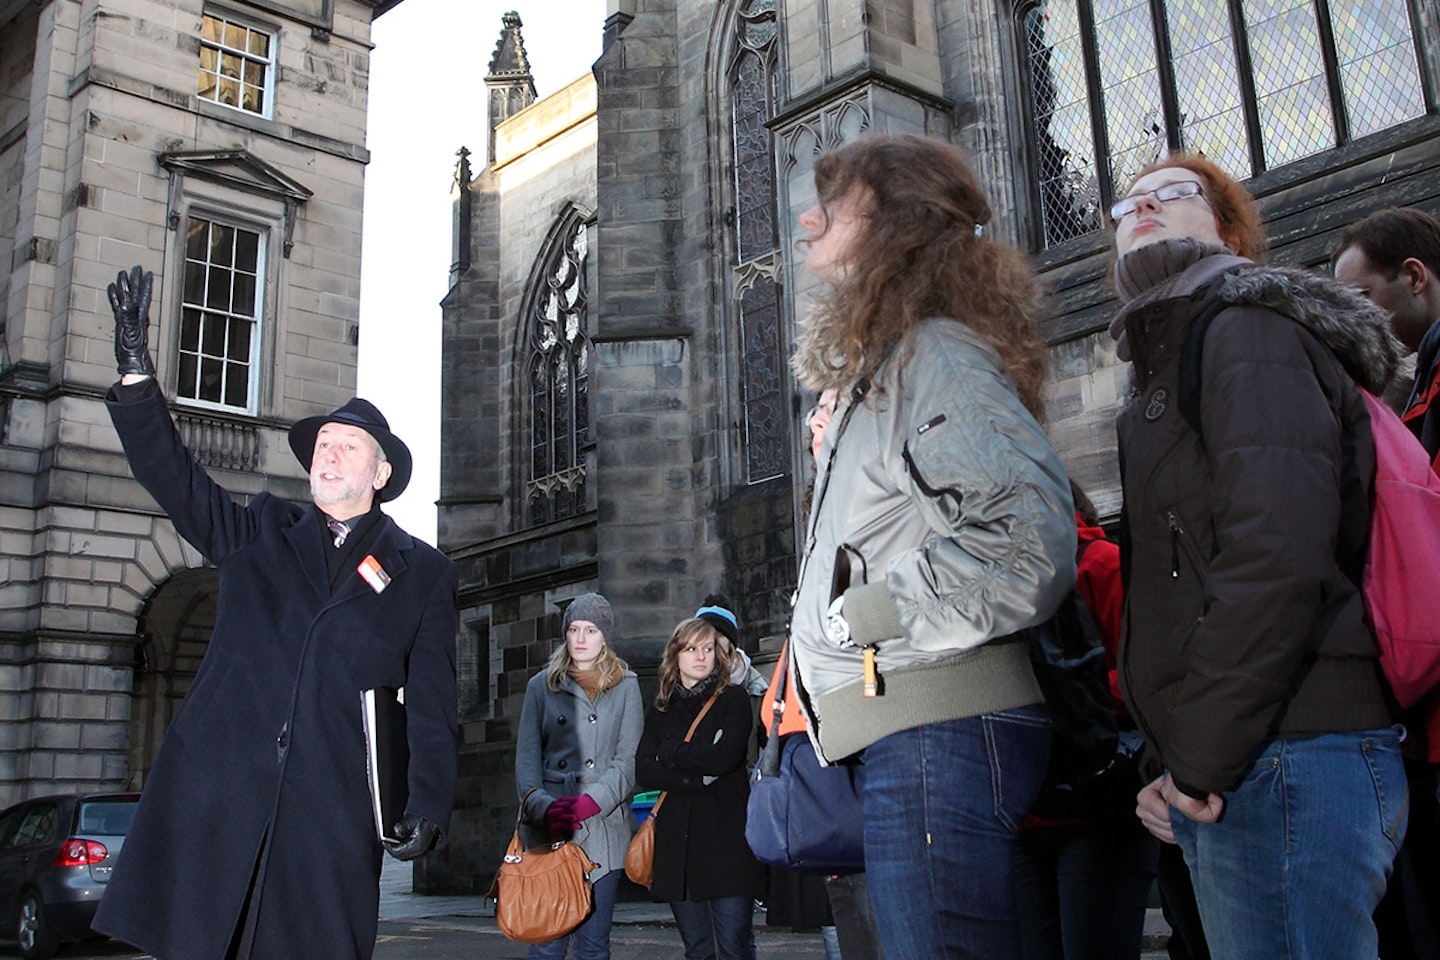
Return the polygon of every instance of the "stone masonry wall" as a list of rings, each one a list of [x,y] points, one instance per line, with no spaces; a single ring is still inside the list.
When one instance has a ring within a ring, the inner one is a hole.
[[[104,287],[134,263],[156,272],[150,338],[163,387],[174,384],[183,239],[184,203],[271,220],[258,409],[253,416],[210,418],[214,432],[258,451],[247,471],[216,471],[216,478],[242,498],[264,489],[304,499],[306,487],[284,437],[290,421],[339,406],[354,392],[358,329],[359,257],[372,3],[336,0],[330,33],[253,9],[253,20],[277,35],[273,117],[253,115],[197,98],[196,73],[203,0],[69,0],[33,5],[5,24],[0,53],[0,212],[0,292],[5,347],[0,357],[0,606],[0,804],[45,790],[124,785],[138,614],[171,572],[201,564],[131,478],[100,398],[114,378],[113,323]],[[285,256],[282,201],[187,174],[182,188],[158,162],[166,151],[242,150],[312,192],[294,214],[293,248]]]

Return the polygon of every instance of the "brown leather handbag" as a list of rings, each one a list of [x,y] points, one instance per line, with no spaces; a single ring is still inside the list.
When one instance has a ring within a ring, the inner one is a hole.
[[[597,867],[576,843],[569,841],[541,844],[524,851],[520,836],[520,816],[517,812],[516,829],[487,896],[496,901],[496,921],[503,935],[513,941],[525,943],[545,943],[570,933],[587,919],[592,909],[592,892],[588,874]],[[523,812],[525,804],[523,799],[519,808]]]
[[[633,882],[648,889],[653,883],[654,851],[654,825],[667,793],[662,792],[652,808],[650,814],[634,835],[627,849],[624,867],[626,876]],[[702,719],[714,703],[718,694],[712,694],[692,722],[683,741],[688,743]]]

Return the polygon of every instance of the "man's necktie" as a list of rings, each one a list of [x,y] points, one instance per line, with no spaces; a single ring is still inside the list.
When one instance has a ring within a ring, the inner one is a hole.
[[[327,517],[326,520],[327,525],[334,537],[334,546],[338,548],[342,545],[351,532],[350,524],[331,518]]]

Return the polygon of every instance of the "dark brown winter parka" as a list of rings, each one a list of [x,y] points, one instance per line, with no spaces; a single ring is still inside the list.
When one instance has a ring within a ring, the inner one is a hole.
[[[1397,355],[1382,314],[1342,285],[1303,272],[1249,265],[1232,271],[1194,292],[1133,306],[1124,318],[1138,392],[1118,422],[1125,505],[1126,615],[1119,662],[1124,696],[1158,760],[1184,790],[1197,795],[1236,788],[1267,744],[1277,736],[1377,728],[1389,723],[1372,638],[1356,583],[1364,557],[1374,465],[1369,423],[1355,381],[1374,390],[1388,379]],[[1180,354],[1190,324],[1217,300],[1230,305],[1215,316],[1203,341],[1199,400],[1203,439],[1187,425],[1178,408]]]

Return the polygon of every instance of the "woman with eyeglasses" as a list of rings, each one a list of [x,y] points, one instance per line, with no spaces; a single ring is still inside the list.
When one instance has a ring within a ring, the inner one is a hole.
[[[1124,495],[1126,610],[1119,662],[1123,695],[1147,742],[1151,780],[1137,798],[1137,816],[1154,835],[1183,849],[1212,955],[1230,960],[1292,958],[1375,958],[1378,944],[1372,916],[1406,825],[1405,778],[1360,594],[1374,469],[1369,422],[1358,387],[1380,390],[1399,356],[1383,313],[1342,284],[1301,271],[1256,265],[1265,240],[1254,200],[1237,182],[1199,155],[1174,154],[1143,169],[1111,211],[1117,255],[1113,278],[1122,306],[1110,329],[1131,369],[1136,393],[1118,420]]]

